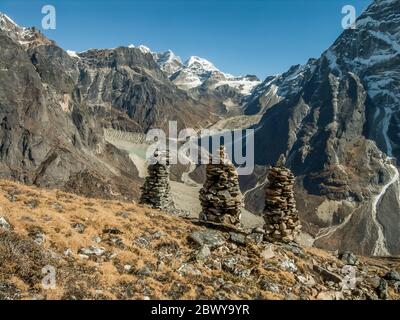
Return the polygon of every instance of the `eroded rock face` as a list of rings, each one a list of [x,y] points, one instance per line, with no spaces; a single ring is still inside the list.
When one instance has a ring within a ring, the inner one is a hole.
[[[383,255],[400,253],[400,245],[395,236],[400,227],[400,220],[398,195],[400,191],[396,163],[398,159],[398,140],[399,76],[399,41],[400,1],[383,1],[377,0],[358,18],[356,30],[346,30],[331,47],[318,60],[312,59],[304,66],[296,66],[280,76],[267,78],[255,91],[246,109],[249,114],[260,112],[265,114],[258,125],[255,139],[257,164],[266,167],[275,163],[281,153],[287,157],[286,164],[297,177],[296,188],[298,208],[302,218],[310,223],[304,230],[315,237],[315,245],[326,248],[346,250],[366,254]],[[261,208],[249,201],[256,198],[261,186],[246,194],[248,208]]]
[[[141,181],[135,168],[126,153],[115,148],[104,139],[103,128],[111,128],[124,131],[144,133],[152,127],[166,129],[169,120],[177,120],[179,129],[183,126],[196,127],[208,123],[213,116],[205,117],[209,108],[198,103],[170,82],[154,61],[152,56],[136,48],[119,48],[111,50],[92,50],[79,54],[68,53],[33,29],[23,29],[1,15],[0,33],[0,177],[13,178],[23,182],[49,187],[57,187],[82,194],[107,198],[137,198]]]

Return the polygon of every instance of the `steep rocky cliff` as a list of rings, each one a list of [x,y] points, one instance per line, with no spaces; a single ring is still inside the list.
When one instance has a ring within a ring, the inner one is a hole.
[[[131,198],[137,195],[138,175],[127,154],[116,149],[104,140],[103,128],[112,128],[124,131],[145,133],[150,128],[166,128],[169,120],[177,120],[179,127],[199,127],[208,125],[216,118],[207,106],[196,101],[174,85],[159,68],[151,55],[137,48],[121,48],[106,50],[92,50],[79,54],[66,52],[33,28],[21,28],[5,15],[0,14],[0,175],[43,186],[64,188],[85,194],[107,197],[119,196]]]
[[[294,66],[288,72],[276,77],[270,77],[256,88],[246,108],[248,114],[260,113],[264,116],[257,126],[256,141],[256,164],[266,166],[275,162],[281,154],[286,154],[286,163],[297,176],[297,192],[300,212],[307,230],[313,237],[317,246],[344,248],[367,254],[383,255],[400,253],[400,245],[397,235],[400,229],[399,185],[397,164],[400,156],[398,146],[398,121],[400,74],[400,0],[376,0],[357,20],[356,29],[346,30],[330,48],[317,60],[311,59],[305,66]],[[248,192],[248,207],[260,211],[263,202],[252,200],[260,198],[261,190],[257,188]],[[252,188],[252,184],[244,183],[246,189]]]

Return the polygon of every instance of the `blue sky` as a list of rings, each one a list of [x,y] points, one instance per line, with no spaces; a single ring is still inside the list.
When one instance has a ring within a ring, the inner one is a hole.
[[[155,51],[172,50],[184,60],[193,54],[210,60],[222,71],[238,75],[255,74],[261,78],[286,71],[291,65],[304,63],[311,57],[319,57],[322,52],[329,47],[342,31],[341,22],[343,16],[341,10],[344,5],[354,5],[358,16],[373,0],[115,0],[111,1],[101,0],[0,0],[0,11],[5,12],[20,25],[41,27],[41,7],[48,4],[54,5],[57,11],[57,29],[43,32],[50,38],[54,40],[65,49],[81,51],[91,48],[109,48],[131,44],[145,44]]]

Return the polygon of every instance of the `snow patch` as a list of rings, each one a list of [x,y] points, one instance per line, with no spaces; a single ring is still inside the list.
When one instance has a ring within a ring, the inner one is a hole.
[[[80,58],[76,52],[77,51],[68,50],[66,51],[69,56],[75,58]]]

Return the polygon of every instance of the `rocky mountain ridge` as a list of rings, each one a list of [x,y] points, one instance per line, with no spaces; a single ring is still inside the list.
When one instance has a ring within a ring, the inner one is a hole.
[[[109,128],[131,132],[144,133],[151,128],[165,128],[170,120],[176,120],[179,127],[202,127],[213,123],[218,117],[210,107],[195,100],[174,85],[159,68],[151,55],[139,49],[123,47],[103,50],[92,50],[82,53],[67,52],[35,30],[18,26],[2,13],[0,29],[0,163],[0,173],[2,177],[13,178],[26,183],[49,187],[58,187],[84,194],[105,197],[135,198],[138,194],[138,185],[142,182],[126,152],[117,149],[105,140],[103,129]]]
[[[196,56],[189,57],[185,62],[171,50],[164,52],[153,52],[151,49],[144,45],[140,45],[136,47],[145,53],[151,53],[162,71],[170,78],[172,82],[180,88],[189,91],[193,89],[201,87],[206,88],[211,91],[217,90],[220,87],[227,86],[236,91],[236,93],[245,96],[250,95],[254,87],[260,84],[261,82],[255,75],[235,76],[222,72],[209,61],[203,58]],[[135,48],[136,46],[132,44],[128,47]]]
[[[399,175],[398,170],[397,137],[398,133],[397,114],[400,82],[399,53],[399,39],[400,0],[376,0],[358,18],[355,29],[346,30],[319,59],[310,59],[306,65],[293,67],[282,75],[268,78],[255,89],[246,107],[246,114],[263,114],[256,135],[256,163],[263,167],[275,163],[282,153],[287,157],[286,165],[292,169],[297,177],[297,194],[303,221],[317,246],[343,248],[366,254],[383,255],[398,255],[400,251],[397,235],[400,228]],[[263,184],[248,192],[247,202],[252,210],[261,210]],[[243,187],[251,189],[251,185]]]

